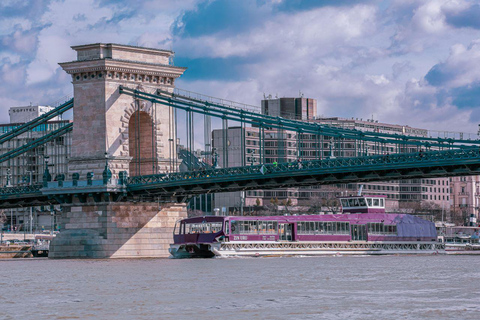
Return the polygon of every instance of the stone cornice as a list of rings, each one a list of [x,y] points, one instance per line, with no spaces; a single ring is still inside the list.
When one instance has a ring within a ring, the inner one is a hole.
[[[161,70],[163,71],[169,69],[169,70],[183,73],[187,69],[186,67],[170,66],[172,65],[150,63],[117,59],[105,58],[103,59],[89,60],[79,61],[75,61],[60,63],[59,64],[66,72],[71,73],[72,70],[79,70],[77,72],[88,72],[86,69],[92,68],[92,71],[97,71],[102,70],[101,68],[117,66],[115,67],[133,70],[139,70],[146,71]]]
[[[74,74],[98,72],[115,72],[156,76],[170,77],[177,78],[182,75],[186,68],[167,65],[156,64],[114,59],[96,59],[98,60],[80,61],[76,61],[60,63],[60,66],[69,74]]]

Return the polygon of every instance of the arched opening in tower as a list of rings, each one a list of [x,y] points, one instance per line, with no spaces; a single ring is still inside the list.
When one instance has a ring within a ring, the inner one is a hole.
[[[155,149],[155,142],[153,121],[150,115],[143,111],[136,111],[131,115],[128,128],[129,134],[129,154],[132,158],[129,167],[129,172],[130,176],[147,175],[156,173],[157,163],[157,159]]]

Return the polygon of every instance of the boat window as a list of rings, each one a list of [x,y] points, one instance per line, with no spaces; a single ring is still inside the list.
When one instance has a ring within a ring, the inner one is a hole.
[[[229,221],[227,221],[229,220],[225,221],[225,234],[229,234]]]
[[[231,222],[231,233],[234,234],[239,234],[239,225],[238,221],[234,220],[232,221]]]
[[[222,222],[203,222],[199,223],[186,223],[185,226],[185,232],[186,234],[207,233],[217,233],[221,231],[222,229]]]
[[[397,235],[397,226],[395,225],[385,225],[382,223],[368,223],[368,232],[369,234],[386,235]]]
[[[349,206],[348,201],[347,199],[341,199],[342,208],[343,207],[348,207]]]
[[[380,199],[380,206],[383,207],[384,207],[384,199]]]
[[[297,234],[310,235],[333,234],[349,234],[349,222],[324,222],[322,221],[310,222],[297,222]]]
[[[220,232],[222,229],[222,223],[220,222],[213,222],[215,223],[211,223],[211,232],[216,233]]]
[[[359,205],[363,207],[367,206],[366,205],[366,202],[364,198],[360,198],[358,199],[359,201]]]
[[[372,199],[370,198],[365,199],[367,200],[367,203],[369,207],[372,206]]]
[[[261,234],[275,234],[276,232],[276,221],[258,221],[258,233]]]
[[[379,202],[380,199],[376,198],[378,199],[373,199],[373,206],[377,206],[377,208],[380,204],[380,200]]]
[[[234,234],[277,234],[277,221],[241,221],[235,220],[237,221],[231,221],[231,233]]]

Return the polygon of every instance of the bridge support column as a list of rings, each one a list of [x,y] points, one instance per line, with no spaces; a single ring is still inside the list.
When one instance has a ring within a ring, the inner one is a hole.
[[[158,257],[169,257],[169,244],[173,242],[173,230],[176,220],[187,217],[186,204],[163,204],[160,209],[158,203],[106,203],[104,204],[81,204],[64,205],[64,211],[61,216],[60,225],[61,231],[53,241],[50,246],[49,258],[135,258]]]

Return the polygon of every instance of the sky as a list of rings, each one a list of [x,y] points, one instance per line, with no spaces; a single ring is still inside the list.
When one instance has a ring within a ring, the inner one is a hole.
[[[292,97],[304,96],[318,100],[318,116],[367,119],[440,131],[478,132],[480,119],[480,1],[456,0],[369,0],[138,0],[134,1],[114,0],[1,0],[0,8],[0,123],[8,122],[8,108],[31,104],[54,104],[72,95],[73,89],[70,78],[57,63],[75,60],[75,53],[69,46],[93,43],[116,43],[166,49],[175,51],[174,65],[189,68],[176,83],[177,88],[258,106],[265,95]]]

